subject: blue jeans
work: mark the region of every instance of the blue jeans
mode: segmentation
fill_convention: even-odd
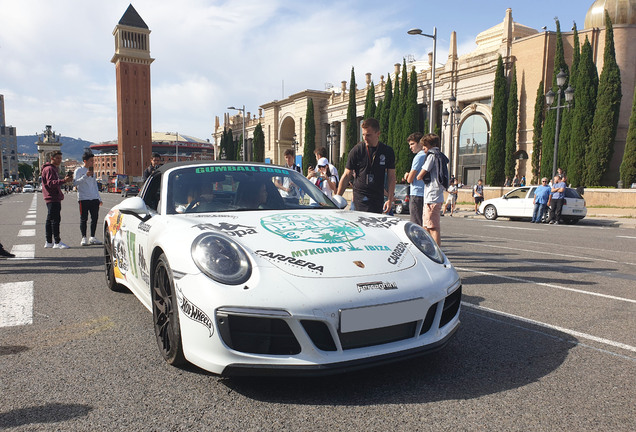
[[[547,204],[545,203],[535,203],[534,206],[533,214],[532,218],[532,222],[540,223],[542,221],[547,209]]]

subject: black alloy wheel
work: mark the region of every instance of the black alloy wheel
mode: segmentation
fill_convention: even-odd
[[[153,321],[156,338],[161,354],[168,363],[174,366],[183,366],[186,362],[183,351],[180,329],[177,299],[171,270],[166,257],[163,253],[159,258],[153,272],[153,276],[151,282],[152,287],[151,291],[153,315]]]

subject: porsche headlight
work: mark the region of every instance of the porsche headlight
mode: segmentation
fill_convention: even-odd
[[[194,241],[191,248],[192,258],[199,269],[209,277],[220,283],[231,285],[235,285],[243,283],[248,280],[251,274],[251,265],[246,253],[237,243],[220,234],[212,233],[206,233],[197,237]]]
[[[416,247],[429,258],[435,262],[442,264],[445,259],[442,252],[436,243],[428,233],[421,227],[413,223],[409,222],[405,226],[405,232],[407,236]]]

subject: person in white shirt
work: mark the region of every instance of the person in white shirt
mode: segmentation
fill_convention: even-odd
[[[444,215],[447,207],[450,203],[450,216],[452,217],[455,210],[458,193],[457,179],[453,179],[448,189],[448,196],[446,201],[446,205],[444,207],[442,211],[442,216]]]
[[[336,177],[330,172],[328,159],[324,158],[320,158],[317,162],[317,168],[312,176],[307,175],[314,183],[327,197],[331,198],[337,189],[336,184]],[[313,176],[316,179],[312,179]]]
[[[94,155],[88,151],[83,154],[83,166],[76,169],[74,173],[73,183],[77,187],[80,216],[80,229],[82,237],[81,246],[94,245],[100,245],[103,243],[95,237],[98,220],[99,207],[103,204],[99,192],[97,182],[94,176],[93,166],[94,162]],[[87,225],[89,212],[91,218],[90,233],[90,237],[87,239]]]

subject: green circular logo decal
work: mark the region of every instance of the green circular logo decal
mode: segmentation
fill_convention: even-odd
[[[364,236],[364,231],[356,224],[348,220],[327,215],[322,216],[318,215],[296,214],[291,213],[289,214],[281,214],[268,217],[261,219],[261,225],[267,230],[289,241],[298,241],[324,244],[347,243],[351,249],[355,249],[351,242]]]

